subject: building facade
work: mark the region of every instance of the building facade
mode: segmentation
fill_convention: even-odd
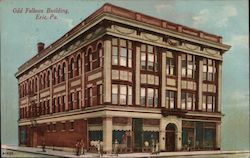
[[[114,148],[114,141],[118,140],[120,152],[142,152],[149,151],[149,147],[159,142],[160,151],[203,150],[220,150],[221,108],[221,82],[223,54],[231,48],[227,45],[222,43],[222,37],[214,35],[159,19],[109,4],[105,4],[100,8],[52,44],[45,48],[43,43],[37,43],[38,52],[35,56],[21,66],[16,74],[19,90],[19,144],[29,146],[40,146],[43,140],[47,146],[66,147],[73,148],[77,140],[82,139],[88,151],[94,151],[99,140],[102,144],[104,152],[111,153]]]

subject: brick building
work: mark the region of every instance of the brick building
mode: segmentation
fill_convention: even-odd
[[[39,146],[44,138],[46,146],[67,147],[73,148],[78,139],[83,139],[88,150],[96,150],[95,146],[100,139],[106,152],[111,153],[115,139],[119,142],[119,148],[120,152],[148,151],[153,142],[158,143],[161,151],[199,150],[220,150],[221,108],[221,82],[223,54],[231,47],[222,43],[222,37],[204,32],[132,11],[109,4],[105,4],[100,8],[56,41],[45,48],[43,43],[37,43],[38,52],[35,56],[20,66],[16,74],[19,90],[19,109],[20,113],[19,126],[19,144],[29,146]]]

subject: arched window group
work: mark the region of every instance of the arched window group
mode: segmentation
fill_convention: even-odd
[[[85,69],[86,71],[90,71],[102,66],[103,64],[103,48],[101,43],[99,43],[96,48],[96,50],[92,50],[94,49],[91,47],[87,49],[87,51],[85,59]]]

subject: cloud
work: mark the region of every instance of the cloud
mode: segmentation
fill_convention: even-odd
[[[193,25],[196,27],[205,23],[209,20],[208,19],[209,14],[210,14],[208,9],[205,9],[201,10],[197,16],[193,16],[192,18],[193,22]]]
[[[207,9],[203,9],[197,14],[199,15],[195,15],[192,17],[193,25],[194,27],[198,27],[206,25],[211,25],[214,27],[220,28],[223,27],[227,27],[228,23],[230,19],[231,18],[237,15],[237,9],[232,5],[225,5],[227,6],[223,6],[222,9],[214,11],[211,11]]]
[[[236,34],[232,35],[231,36],[230,40],[225,43],[227,43],[233,46],[232,47],[232,48],[239,47],[248,48],[249,46],[249,36],[247,35],[234,35]]]

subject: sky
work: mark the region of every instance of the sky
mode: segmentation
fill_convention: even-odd
[[[195,28],[210,33],[219,35],[223,37],[223,43],[233,46],[223,57],[222,94],[222,112],[224,115],[222,119],[222,136],[221,141],[223,150],[244,150],[249,149],[249,52],[249,23],[248,19],[249,5],[247,0],[152,0],[127,0],[108,0],[70,0],[48,0],[0,0],[0,36],[1,40],[0,44],[1,52],[1,138],[2,144],[17,144],[18,97],[17,84],[17,80],[14,75],[17,71],[18,67],[37,53],[36,44],[41,41],[48,45],[55,41],[81,21],[100,7],[106,2],[169,21],[179,24]],[[25,13],[26,8],[35,9],[60,8],[69,12],[54,14],[57,18],[42,20],[34,13]],[[52,14],[43,13],[38,16],[44,15],[49,16]],[[21,14],[20,9],[23,9]]]

